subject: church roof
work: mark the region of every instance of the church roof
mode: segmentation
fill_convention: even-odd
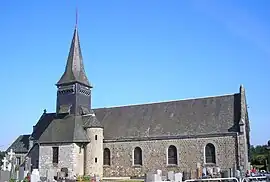
[[[240,94],[233,94],[229,95],[211,97],[190,99],[165,102],[117,107],[94,109],[97,118],[104,127],[104,139],[106,140],[129,139],[149,137],[189,136],[194,135],[212,134],[234,132],[238,131],[238,125],[240,114]]]
[[[80,43],[79,38],[77,26],[76,25],[74,32],[72,41],[66,65],[65,72],[57,83],[58,86],[76,82],[80,83],[86,86],[91,87],[85,72],[83,63],[83,59],[81,51]]]
[[[102,124],[100,122],[97,118],[94,112],[93,111],[93,110],[90,111],[92,112],[84,116],[82,116],[83,122],[84,123],[83,127],[86,128],[103,128]]]
[[[40,142],[85,142],[90,142],[83,128],[88,127],[104,127],[104,140],[136,139],[154,137],[190,136],[198,135],[236,132],[239,130],[238,125],[240,114],[240,93],[235,94],[211,97],[189,99],[138,105],[133,105],[117,107],[92,109],[96,115],[78,116],[69,115],[61,119],[55,119],[51,120],[44,117],[42,123],[40,131],[44,128],[44,132],[39,139]]]
[[[89,127],[104,127],[104,140],[127,140],[146,138],[174,137],[175,136],[182,137],[208,134],[219,134],[239,131],[239,125],[241,109],[241,102],[240,93],[210,97],[171,101],[137,105],[132,105],[117,107],[92,109],[94,113],[90,113],[85,116],[80,116],[68,115],[58,116],[54,113],[44,113],[36,125],[31,136],[41,143],[66,142],[88,142],[90,141],[86,134],[84,128]],[[18,145],[16,141],[24,141],[21,136],[11,145],[25,146],[24,152],[27,147],[26,142],[22,142]],[[23,138],[26,140],[27,136]]]
[[[6,151],[7,152],[9,152],[12,148],[13,152],[18,153],[27,153],[29,148],[29,139],[30,135],[28,134],[24,135],[20,135],[11,145]]]
[[[68,115],[61,119],[56,119],[52,120],[46,129],[42,134],[39,139],[39,143],[45,143],[74,142],[88,142],[90,141],[86,134],[86,132],[83,128],[84,124],[82,116],[81,116]]]
[[[33,131],[31,135],[31,137],[33,140],[37,140],[39,139],[41,135],[48,126],[52,120],[56,118],[56,114],[54,113],[43,113],[36,125],[33,127]]]

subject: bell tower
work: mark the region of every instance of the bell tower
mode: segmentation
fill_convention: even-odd
[[[64,73],[56,85],[58,90],[57,91],[57,95],[56,112],[57,114],[66,113],[77,115],[81,115],[88,111],[91,107],[91,89],[92,87],[86,75],[84,68],[83,59],[80,46],[77,23],[77,13],[76,16],[76,23],[70,48]]]

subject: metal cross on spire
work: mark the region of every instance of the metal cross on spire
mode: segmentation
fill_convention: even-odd
[[[76,8],[76,20],[75,25],[77,28],[78,20],[78,8]]]

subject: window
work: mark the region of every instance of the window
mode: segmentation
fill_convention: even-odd
[[[97,135],[95,135],[95,140],[97,140]]]
[[[21,163],[21,158],[20,157],[16,157],[16,165],[20,165]]]
[[[104,158],[104,165],[110,165],[110,151],[107,147],[106,149],[105,147],[103,156]]]
[[[136,147],[134,150],[134,165],[142,165],[142,151],[140,147]]]
[[[53,157],[52,155],[53,159],[53,163],[55,164],[58,164],[59,152],[59,147],[55,147],[51,148],[53,149]]]
[[[213,145],[214,144],[208,143],[205,148],[205,162],[208,163],[216,163],[215,148],[215,146]]]
[[[97,158],[95,158],[95,163],[97,163]]]
[[[168,152],[168,164],[171,165],[177,165],[177,150],[175,146],[171,145],[170,147],[169,145]]]

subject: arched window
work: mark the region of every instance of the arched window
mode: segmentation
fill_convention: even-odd
[[[134,150],[134,165],[142,165],[142,151],[140,147],[136,147]]]
[[[171,165],[177,165],[177,148],[175,146],[171,145],[170,147],[169,145],[168,152],[168,164]]]
[[[216,163],[216,160],[215,147],[213,144],[209,143],[208,143],[205,148],[205,162],[208,163]]]
[[[110,158],[110,150],[107,148],[104,149],[104,155],[103,153],[104,161],[103,159],[104,165],[110,165],[110,161],[111,163]]]

